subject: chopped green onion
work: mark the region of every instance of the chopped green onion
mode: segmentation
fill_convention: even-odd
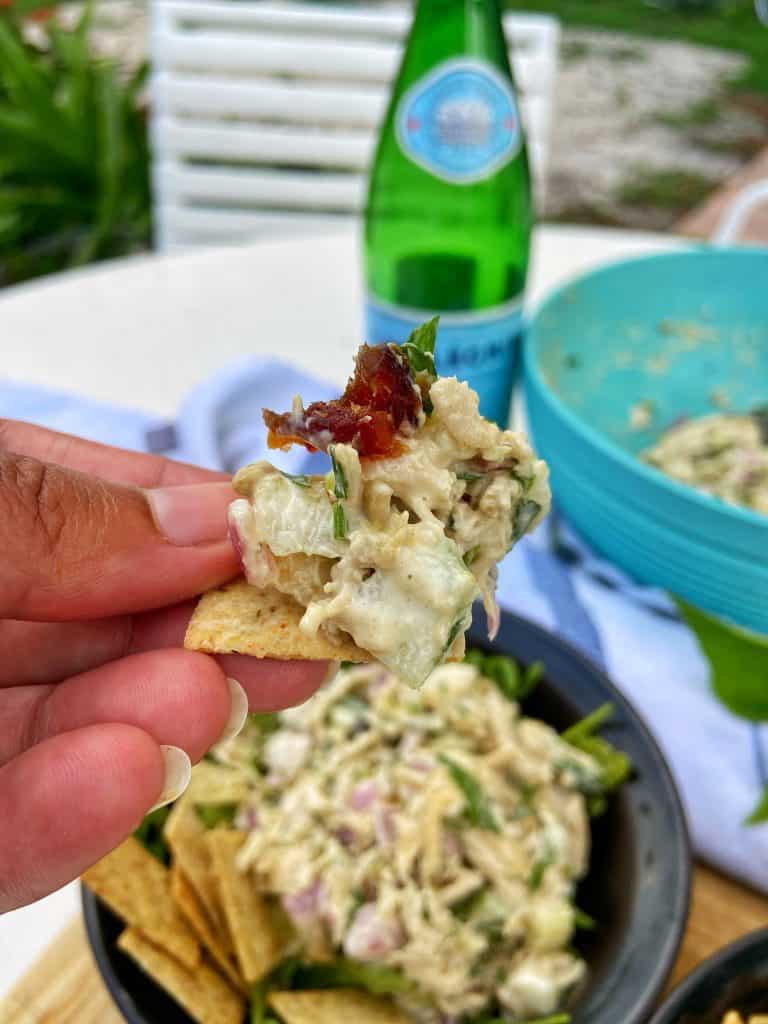
[[[348,521],[344,507],[340,502],[336,502],[333,507],[333,528],[334,538],[338,540],[347,538],[348,533]]]
[[[308,475],[302,474],[294,475],[281,470],[279,470],[280,474],[285,478],[293,483],[297,486],[304,488],[310,488],[312,485],[312,480]]]
[[[487,797],[475,776],[453,760],[444,755],[439,755],[440,761],[444,764],[456,785],[462,792],[466,801],[466,817],[475,827],[496,832],[500,830]]]
[[[480,545],[478,544],[471,548],[464,554],[463,559],[464,562],[467,567],[471,566],[475,561],[480,550]]]
[[[555,858],[554,856],[555,852],[552,846],[548,845],[541,857],[534,863],[528,878],[528,888],[532,891],[537,891],[542,884],[545,872],[552,864]]]
[[[343,465],[335,458],[335,445],[331,445],[328,450],[332,462],[334,483],[333,488],[334,495],[340,499],[348,498],[348,483],[345,471]]]
[[[234,819],[237,809],[235,804],[208,805],[204,804],[199,804],[194,807],[198,817],[207,830],[211,830],[222,824],[231,825]]]

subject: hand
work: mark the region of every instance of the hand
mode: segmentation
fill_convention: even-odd
[[[238,574],[238,565],[226,535],[226,508],[233,495],[226,477],[161,458],[130,453],[20,423],[0,420],[0,913],[41,897],[77,876],[126,837],[153,805],[174,798],[188,782],[189,762],[198,761],[214,742],[243,726],[248,699],[253,710],[273,710],[302,702],[319,686],[327,672],[327,663],[285,663],[230,656],[217,659],[179,648],[197,594]]]

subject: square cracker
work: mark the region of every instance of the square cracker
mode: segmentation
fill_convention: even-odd
[[[171,870],[171,894],[178,909],[183,915],[213,961],[237,990],[247,992],[245,984],[237,968],[232,944],[228,934],[223,932],[213,924],[195,891],[183,873],[176,865]]]
[[[174,805],[164,827],[163,836],[173,856],[174,866],[182,871],[214,925],[220,933],[226,933],[226,926],[223,918],[214,880],[211,874],[211,857],[205,840],[207,832],[196,811],[188,790]]]
[[[212,872],[242,975],[249,986],[259,982],[282,958],[291,933],[282,928],[270,905],[258,889],[252,872],[239,870],[237,856],[246,838],[243,832],[218,828],[207,833],[206,837],[212,864]]]
[[[221,588],[210,591],[202,596],[187,628],[184,645],[188,649],[214,653],[239,653],[257,657],[284,660],[343,660],[366,663],[374,660],[371,655],[359,648],[350,639],[336,645],[320,633],[309,637],[299,627],[305,609],[290,597],[273,589],[258,590],[241,579]]]
[[[138,929],[128,928],[119,937],[117,943],[118,948],[132,958],[147,974],[182,1006],[197,1024],[242,1024],[245,1011],[245,1001],[216,970],[204,961],[194,970],[190,970],[179,963],[165,951],[152,944]]]
[[[324,990],[276,991],[270,993],[268,999],[271,1006],[287,1024],[408,1024],[412,1020],[391,1001],[355,989],[328,989]]]
[[[83,874],[82,881],[126,923],[139,929],[156,944],[188,968],[196,968],[201,960],[201,950],[197,938],[176,907],[171,897],[169,870],[134,837],[129,838]]]

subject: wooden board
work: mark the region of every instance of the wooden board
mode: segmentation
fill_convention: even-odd
[[[59,935],[0,1005],[0,1021],[4,1024],[125,1024],[101,980],[89,949],[82,921],[78,917]],[[672,975],[670,987],[679,981],[707,956],[742,935],[768,924],[768,899],[700,865],[695,872],[691,915],[682,950]]]

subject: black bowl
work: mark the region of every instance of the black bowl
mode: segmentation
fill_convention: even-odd
[[[636,775],[610,802],[608,811],[593,823],[593,848],[589,874],[579,888],[576,904],[599,922],[595,931],[580,933],[578,948],[589,964],[589,977],[572,1010],[574,1024],[639,1024],[647,1018],[675,961],[687,918],[691,871],[689,840],[681,804],[665,760],[640,717],[601,671],[574,649],[540,627],[511,614],[503,613],[498,639],[490,645],[477,624],[468,635],[469,645],[509,655],[527,665],[539,659],[546,665],[545,678],[525,704],[525,713],[543,719],[561,731],[609,700],[615,707],[615,716],[604,732],[607,738],[631,757]],[[88,935],[100,970],[112,996],[130,1024],[189,1024],[189,1017],[115,946],[122,924],[87,889],[83,889],[83,904]]]
[[[676,987],[652,1019],[651,1024],[720,1024],[728,1010],[738,1010],[747,1020],[750,1014],[768,1013],[768,928],[751,933],[719,951],[709,958]]]

